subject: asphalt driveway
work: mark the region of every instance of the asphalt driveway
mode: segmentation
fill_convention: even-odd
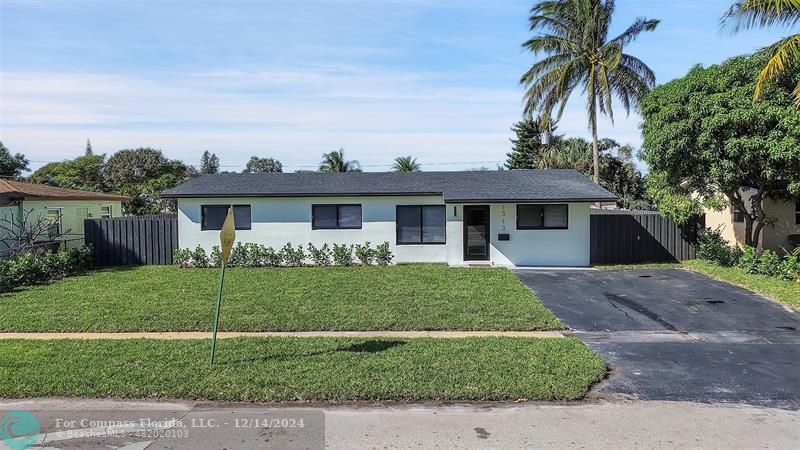
[[[716,402],[740,402],[761,405],[800,409],[800,314],[752,292],[690,271],[677,269],[652,270],[576,271],[518,270],[517,274],[571,330],[578,337],[607,360],[613,371],[608,381],[597,387],[598,392],[631,395],[641,399]]]

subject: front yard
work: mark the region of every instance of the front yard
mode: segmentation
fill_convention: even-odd
[[[564,326],[509,270],[452,268],[442,265],[400,265],[384,267],[235,268],[227,271],[220,329],[225,331],[382,330],[554,330]],[[217,269],[179,269],[164,265],[104,270],[0,295],[0,332],[67,332],[97,331],[118,332],[151,331],[208,331],[212,324],[219,274]]]
[[[582,398],[593,383],[602,379],[607,371],[604,362],[576,339],[499,338],[374,340],[338,338],[239,338],[222,340],[218,343],[218,364],[209,366],[209,340],[160,341],[147,339],[94,341],[64,340],[47,341],[17,340],[0,341],[0,398],[18,398],[52,396],[194,399],[239,401],[467,400],[572,400]]]

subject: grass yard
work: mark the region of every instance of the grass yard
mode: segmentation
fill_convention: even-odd
[[[649,269],[658,269],[681,268],[692,270],[716,279],[740,286],[768,297],[781,303],[800,309],[800,284],[762,275],[749,274],[735,267],[723,267],[704,260],[691,260],[680,263],[664,263],[621,265],[600,265],[595,267],[600,270]]]
[[[276,331],[329,330],[335,331],[394,330],[561,330],[564,326],[509,270],[453,268],[442,265],[400,265],[385,267],[234,268],[227,271],[220,326],[223,331]],[[182,269],[166,266],[145,266],[134,268],[105,270],[0,295],[0,332],[157,331],[207,331],[211,328],[216,300],[219,272],[215,269]]]
[[[458,400],[573,400],[582,398],[593,383],[602,379],[606,372],[605,363],[575,338],[555,339],[499,338],[376,340],[336,338],[238,338],[218,342],[218,364],[212,367],[208,363],[210,340],[58,340],[54,341],[0,340],[0,398],[61,396],[188,399],[234,401]]]

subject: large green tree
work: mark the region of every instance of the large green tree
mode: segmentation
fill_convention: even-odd
[[[408,156],[403,156],[395,158],[394,162],[392,166],[392,170],[396,172],[418,172],[422,169],[416,157]]]
[[[359,162],[354,160],[347,160],[344,155],[344,149],[340,148],[339,150],[323,154],[319,169],[320,172],[361,172],[361,170]]]
[[[243,173],[280,173],[283,169],[282,163],[276,159],[268,157],[262,158],[253,155],[247,163]]]
[[[205,149],[201,157],[200,168],[199,172],[202,174],[218,174],[220,168],[219,159],[216,154],[212,153]]]
[[[164,156],[160,150],[149,148],[123,149],[111,156],[105,165],[103,172],[104,182],[108,189],[130,196],[134,199],[124,205],[125,213],[134,215],[149,214],[155,214],[174,210],[174,202],[160,200],[161,191],[174,187],[198,175],[196,170],[178,160],[171,160]]]
[[[745,0],[735,2],[723,18],[723,23],[733,26],[735,31],[745,28],[796,27],[800,24],[800,0]],[[762,51],[770,57],[762,69],[757,80],[754,93],[754,98],[759,99],[767,82],[774,79],[784,72],[800,65],[800,33],[787,36]],[[800,82],[794,86],[794,96],[796,105],[800,105]]]
[[[767,198],[787,198],[800,192],[800,117],[787,86],[795,86],[800,79],[800,71],[785,72],[778,78],[764,86],[761,102],[752,102],[758,76],[768,58],[762,56],[732,58],[720,64],[708,67],[696,66],[686,76],[655,88],[642,102],[644,142],[640,156],[650,167],[648,189],[660,210],[681,221],[685,220],[690,214],[700,212],[704,205],[719,208],[729,203],[745,213],[745,244],[757,245],[763,228],[773,220],[763,210],[763,201]],[[749,203],[743,192],[752,193]]]
[[[643,61],[623,51],[626,46],[644,32],[656,30],[659,20],[639,18],[620,35],[609,39],[609,30],[615,10],[615,2],[611,0],[545,0],[533,5],[529,19],[530,30],[536,34],[522,46],[536,55],[547,55],[535,63],[522,76],[520,81],[527,89],[524,96],[524,113],[529,116],[540,114],[546,123],[551,117],[554,109],[558,108],[556,121],[561,117],[567,102],[576,88],[582,88],[586,97],[586,108],[589,128],[593,139],[593,173],[595,181],[599,183],[600,171],[600,153],[597,126],[598,115],[603,114],[613,120],[612,100],[616,97],[626,112],[637,107],[639,101],[655,83],[655,75]]]
[[[29,178],[31,182],[66,188],[101,192],[107,190],[103,181],[102,171],[104,165],[105,155],[88,155],[65,161],[49,163],[36,170]]]
[[[13,154],[8,150],[2,142],[0,142],[0,177],[7,178],[16,178],[20,177],[23,171],[27,171],[29,162],[24,155],[19,153]]]

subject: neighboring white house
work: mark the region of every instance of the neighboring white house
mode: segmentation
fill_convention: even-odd
[[[204,247],[208,251],[219,242],[219,232],[228,206],[233,204],[237,230],[237,241],[257,243],[279,249],[289,241],[292,245],[351,244],[389,242],[396,262],[434,262],[458,265],[473,263],[509,266],[589,266],[590,258],[589,206],[595,202],[613,201],[616,197],[575,170],[512,170],[459,172],[236,174],[206,175],[164,192],[162,197],[178,199],[179,247],[184,248]]]

